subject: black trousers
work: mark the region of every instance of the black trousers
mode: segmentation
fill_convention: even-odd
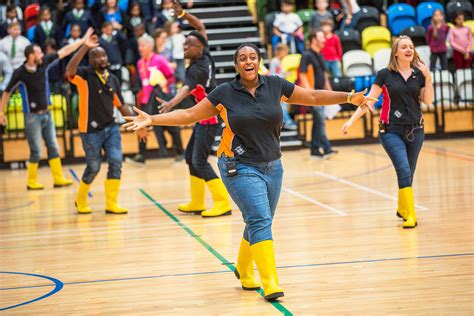
[[[193,132],[186,149],[185,156],[186,163],[188,164],[190,173],[193,176],[209,181],[218,178],[217,175],[208,161],[208,158],[211,153],[213,144],[216,136],[220,130],[220,124],[208,125],[204,125],[197,123],[193,128]]]

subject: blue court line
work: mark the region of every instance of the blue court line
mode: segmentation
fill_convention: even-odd
[[[453,257],[461,257],[474,256],[474,253],[458,253],[456,254],[450,254],[432,255],[412,257],[403,257],[387,258],[364,260],[334,262],[307,264],[303,264],[282,266],[278,266],[277,269],[292,269],[324,266],[341,265],[345,265],[367,263],[389,262],[392,261],[415,260],[424,259],[437,259]],[[130,281],[162,278],[169,277],[182,277],[202,275],[209,275],[231,273],[227,270],[220,270],[218,271],[210,271],[174,274],[167,274],[151,276],[106,279],[85,281],[67,282],[63,282],[63,285],[74,285],[87,284],[111,282]],[[23,286],[4,288],[0,288],[0,291],[48,287],[54,286],[56,284],[42,284],[44,285]],[[1,273],[8,273],[6,272],[0,272]]]
[[[62,289],[64,285],[60,280],[47,276],[36,274],[25,273],[17,272],[4,272],[0,271],[0,274],[5,274],[24,275],[36,277],[46,279],[52,281],[54,284],[51,284],[47,286],[52,286],[54,285],[54,289],[47,293],[41,296],[31,300],[23,302],[18,304],[5,307],[0,307],[0,311],[2,311],[14,308],[33,303],[34,302],[41,300],[53,295],[58,292]]]
[[[80,184],[80,180],[76,172],[71,168],[69,168],[69,171],[78,184]],[[91,199],[92,198],[92,194],[89,190],[88,195]]]
[[[161,204],[156,201],[147,193],[143,189],[139,189],[139,191],[164,213],[169,217],[179,226],[184,230],[192,237],[197,241],[213,255],[224,265],[231,271],[234,272],[236,267],[226,259],[216,250],[210,245],[202,239],[199,235],[195,234],[193,230],[183,223],[175,216],[165,208]],[[284,315],[287,316],[294,315],[280,303],[277,301],[268,302]],[[258,289],[260,290],[255,290],[264,298],[264,293],[262,289]]]

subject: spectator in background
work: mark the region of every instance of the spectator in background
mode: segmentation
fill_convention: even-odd
[[[445,23],[444,16],[443,12],[438,8],[434,13],[431,20],[431,25],[429,25],[425,35],[427,43],[429,46],[431,51],[430,64],[430,68],[432,71],[436,69],[437,60],[439,59],[441,64],[441,69],[445,70],[448,68],[446,40],[448,35],[449,30],[449,26]]]
[[[21,27],[19,22],[13,22],[8,25],[8,35],[0,41],[0,51],[4,52],[8,57],[11,61],[12,67],[15,69],[19,67],[23,64],[26,59],[24,54],[25,48],[31,43],[28,39],[21,35]]]
[[[51,10],[47,7],[43,7],[39,13],[39,23],[35,29],[33,40],[34,43],[36,43],[42,47],[42,49],[45,49],[45,41],[50,38],[55,40],[56,46],[59,44],[60,46],[63,42],[64,34],[62,30],[51,20]]]
[[[172,55],[172,59],[176,65],[175,72],[176,81],[183,82],[185,77],[185,70],[184,51],[184,47],[185,37],[182,32],[179,22],[174,22],[167,24],[169,29],[167,33],[168,33],[169,38],[168,38],[171,49]]]
[[[344,17],[341,23],[340,28],[341,30],[350,29],[354,29],[358,22],[360,18],[361,12],[360,6],[358,4],[356,0],[341,0],[340,2],[342,6],[344,13]]]
[[[21,27],[22,23],[22,22],[18,17],[17,7],[14,5],[8,5],[6,11],[6,18],[4,22],[0,25],[0,38],[2,38],[8,35],[8,27],[11,23],[16,22],[18,22]]]
[[[301,61],[299,70],[300,78],[299,76],[300,84],[303,88],[319,90],[322,89],[332,90],[332,89],[325,71],[325,64],[321,52],[325,44],[325,37],[323,31],[316,31],[309,34],[308,39],[310,46],[308,50],[304,52]],[[311,148],[311,157],[314,158],[323,159],[328,158],[337,153],[337,151],[333,150],[329,141],[326,135],[325,122],[325,116],[324,107],[309,107],[313,117]],[[321,154],[320,149],[324,150]]]
[[[136,0],[130,4],[129,7],[129,11],[131,14],[131,7],[135,5],[136,4],[138,4],[140,8],[141,15],[144,19],[144,20],[148,22],[152,20],[155,16],[154,3],[152,3],[157,1],[147,0]]]
[[[150,99],[155,89],[162,92],[162,96],[170,93],[171,87],[175,80],[172,69],[165,58],[153,52],[154,40],[148,35],[144,35],[138,40],[139,44],[140,58],[137,64],[137,67],[142,87],[141,96],[139,101],[141,109],[150,114],[158,114],[157,103]],[[133,157],[125,159],[128,162],[134,163],[142,165],[146,162],[146,138],[139,141],[139,153]],[[168,156],[164,134],[164,128],[161,126],[155,126],[154,130],[159,146],[160,155],[164,157]],[[183,151],[179,127],[165,127],[172,136],[173,140],[173,144],[177,147],[178,155],[183,156]]]
[[[161,4],[161,7],[159,11],[154,18],[154,22],[155,28],[163,28],[168,21],[174,21],[175,19],[175,12],[173,9],[173,1],[171,0],[163,0]]]
[[[105,50],[108,57],[109,63],[108,70],[112,73],[118,78],[121,84],[121,68],[124,63],[124,58],[126,47],[126,39],[122,32],[114,31],[113,22],[104,22],[101,29],[102,33],[99,42],[101,47]]]
[[[330,19],[321,21],[321,30],[323,31],[326,41],[324,47],[321,51],[321,53],[325,61],[325,66],[327,71],[331,73],[333,77],[341,77],[342,75],[340,65],[341,60],[342,62],[342,55],[343,55],[341,43],[339,37],[333,33],[334,22]]]
[[[110,22],[111,22],[114,29],[117,30],[121,31],[125,22],[125,14],[119,9],[117,0],[106,0],[101,11],[102,15],[100,16],[101,26],[105,21]]]
[[[162,28],[157,28],[153,33],[153,37],[155,41],[155,52],[160,55],[165,57],[174,69],[176,68],[176,65],[173,60],[173,56],[171,48],[168,44],[167,46],[168,39],[168,35],[166,31]]]
[[[282,61],[285,56],[288,55],[289,51],[288,46],[281,43],[279,43],[275,49],[275,57],[271,59],[270,64],[269,75],[275,75],[280,77],[284,79],[286,78],[286,74],[282,67]],[[281,102],[282,109],[283,113],[283,128],[290,130],[297,130],[297,126],[290,116],[287,108],[288,104],[284,102]]]
[[[293,3],[289,0],[283,0],[281,6],[281,13],[276,16],[273,26],[273,30],[274,34],[272,38],[272,47],[275,48],[279,42],[289,45],[292,52],[296,52],[302,53],[304,49],[303,23],[298,15],[292,12],[293,10]],[[291,46],[296,46],[296,50],[294,47]]]
[[[147,23],[143,15],[140,4],[136,3],[138,2],[133,2],[129,7],[128,14],[126,18],[124,26],[127,31],[128,37],[134,36],[133,35],[133,28],[143,23],[147,26]]]
[[[64,60],[60,59],[53,63],[52,63],[48,69],[48,76],[50,91],[51,94],[61,94],[61,86],[63,82],[63,78],[65,71],[65,65]],[[46,55],[57,54],[58,47],[56,41],[52,38],[47,38],[43,44],[45,51]]]
[[[450,30],[449,35],[449,40],[451,45],[453,49],[453,58],[455,69],[463,69],[471,67],[472,58],[471,54],[472,42],[472,33],[469,27],[464,26],[464,22],[465,18],[464,13],[458,12],[455,17],[454,21],[456,26]]]
[[[13,69],[9,59],[8,59],[7,55],[2,52],[0,52],[0,93],[3,93],[11,78],[13,71]]]
[[[328,10],[329,4],[328,0],[317,0],[316,3],[316,9],[317,9],[313,15],[310,22],[309,27],[310,30],[316,30],[320,28],[321,26],[321,21],[326,20],[334,20],[333,14],[329,11]]]
[[[90,11],[84,9],[84,0],[73,0],[73,9],[67,13],[65,15],[62,22],[62,28],[66,37],[68,37],[71,30],[72,23],[79,25],[81,31],[80,36],[83,36],[89,27],[93,27],[93,28],[97,29],[97,26],[91,15]]]

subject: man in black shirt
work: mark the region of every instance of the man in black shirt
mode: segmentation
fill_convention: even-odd
[[[54,186],[59,187],[71,185],[72,181],[65,179],[62,172],[61,161],[59,157],[59,148],[56,137],[56,133],[54,123],[50,112],[48,108],[50,104],[49,83],[47,79],[49,69],[57,63],[63,58],[71,54],[91,36],[93,30],[89,29],[85,35],[80,41],[66,46],[61,49],[55,54],[44,55],[40,47],[36,44],[30,45],[26,47],[25,52],[26,62],[21,66],[15,70],[9,83],[2,96],[0,107],[0,125],[6,125],[7,121],[3,111],[7,104],[12,92],[18,87],[22,96],[23,106],[23,110],[25,117],[25,131],[30,151],[30,155],[28,167],[28,177],[27,188],[31,190],[38,190],[45,187],[37,181],[37,170],[42,151],[42,138],[44,138],[48,153],[49,162],[54,180]]]
[[[324,32],[320,31],[311,32],[308,38],[311,47],[303,53],[299,69],[300,77],[299,77],[301,86],[305,88],[314,89],[318,90],[323,89],[332,90],[325,72],[325,65],[324,60],[320,52],[324,48],[325,42]],[[325,118],[324,107],[310,107],[309,109],[313,116],[312,136],[311,145],[311,157],[318,158],[328,158],[338,151],[333,150],[326,134],[325,125]],[[323,149],[323,153],[319,152],[321,147]]]
[[[207,160],[210,154],[215,137],[220,130],[220,126],[217,117],[196,123],[185,153],[186,162],[189,166],[191,189],[191,203],[178,205],[178,209],[183,212],[200,214],[204,217],[211,217],[231,214],[229,196],[224,185]],[[186,12],[178,3],[174,1],[174,9],[178,17],[186,19],[196,30],[188,35],[184,44],[184,57],[190,59],[191,63],[187,69],[183,86],[173,99],[167,102],[157,99],[161,104],[159,108],[161,113],[167,113],[186,98],[191,95],[197,103],[206,97],[216,86],[214,62],[207,48],[207,34],[203,23],[193,15]],[[205,211],[205,184],[207,184],[212,195],[214,203],[214,208]]]

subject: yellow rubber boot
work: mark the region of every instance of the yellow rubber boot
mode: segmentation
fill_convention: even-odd
[[[44,187],[41,183],[37,182],[37,179],[38,163],[34,163],[30,162],[29,161],[27,169],[28,173],[27,178],[27,189],[30,190],[40,190],[44,189]]]
[[[76,209],[77,207],[77,212],[80,214],[88,214],[92,213],[92,209],[88,206],[87,201],[88,193],[90,189],[90,184],[86,184],[81,179],[79,186],[75,201]]]
[[[405,222],[406,220],[406,216],[407,216],[402,194],[402,190],[400,189],[398,192],[398,205],[397,214],[396,212],[397,217],[402,218]]]
[[[260,289],[260,283],[255,280],[254,273],[254,262],[252,254],[250,248],[249,242],[242,238],[239,251],[237,262],[234,273],[235,275],[240,281],[244,290],[251,291]]]
[[[182,212],[188,213],[201,214],[205,209],[205,180],[191,175],[190,178],[190,185],[191,201],[186,204],[178,204],[178,210]]]
[[[271,240],[265,240],[250,246],[251,251],[256,263],[260,276],[261,281],[263,285],[264,292],[264,296],[267,301],[272,301],[284,296],[283,290],[279,287],[275,261],[273,241]]]
[[[129,211],[125,208],[119,207],[117,202],[118,194],[120,186],[120,180],[118,179],[106,179],[104,187],[105,187],[106,203],[106,213],[119,214],[125,214]]]
[[[61,161],[59,157],[48,160],[50,161],[49,162],[49,163],[54,181],[54,187],[62,187],[71,185],[73,183],[71,180],[64,178],[63,174],[62,169]]]
[[[217,178],[206,182],[211,192],[213,200],[214,205],[212,209],[203,212],[200,214],[204,217],[214,217],[227,215],[231,215],[232,213],[229,199],[229,195],[221,179]]]
[[[406,220],[403,225],[403,228],[406,229],[415,228],[417,225],[417,221],[415,209],[414,196],[413,190],[411,187],[407,187],[400,190],[403,198],[403,202],[405,206],[406,210]]]

